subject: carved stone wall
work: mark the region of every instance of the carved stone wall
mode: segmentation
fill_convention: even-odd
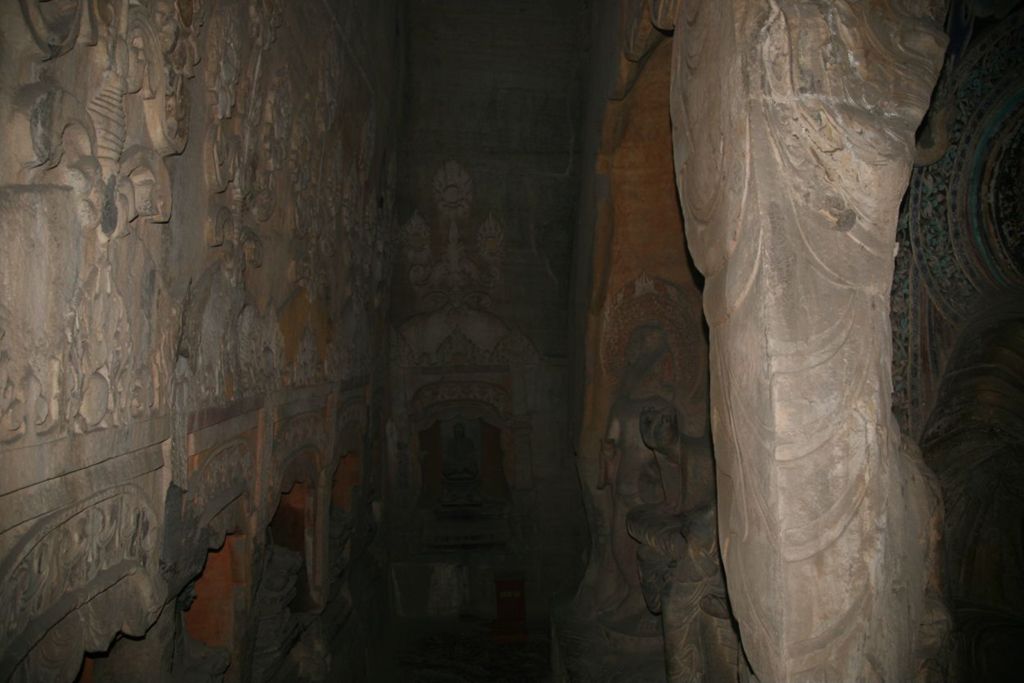
[[[459,563],[469,567],[465,610],[493,617],[495,581],[506,574],[524,579],[529,616],[543,617],[552,593],[571,591],[582,565],[585,527],[567,432],[567,281],[577,173],[579,103],[586,4],[575,0],[540,3],[516,0],[460,0],[442,3],[417,0],[407,3],[409,73],[406,78],[398,195],[399,242],[392,298],[391,443],[389,529],[400,596],[415,594],[434,577],[455,577]],[[434,525],[433,515],[417,507],[424,475],[418,435],[437,421],[447,424],[459,417],[498,428],[508,497],[504,502],[502,541],[489,548],[463,549],[459,558],[443,557],[426,546],[420,524]]]
[[[1019,172],[1024,156],[1024,49],[1024,7],[1013,1],[996,6],[960,0],[952,5],[948,26],[952,43],[918,143],[916,163],[900,216],[897,238],[899,243],[892,296],[894,408],[909,434],[919,439],[933,407],[946,364],[966,324],[980,309],[1014,299],[1024,283],[1024,250],[1021,245],[1024,190],[1020,190]]]
[[[353,643],[367,636],[368,622],[344,595],[356,574],[368,599],[382,586],[370,566],[375,525],[370,505],[379,492],[378,419],[371,410],[388,356],[383,330],[395,194],[399,21],[396,2],[285,2],[273,0],[17,0],[0,5],[0,348],[0,579],[6,607],[0,637],[0,680],[74,680],[85,652],[111,654],[86,666],[97,680],[117,680],[120,659],[160,680],[181,680],[185,674],[245,681],[271,674],[252,667],[254,646],[267,647],[259,615],[278,568],[290,566],[270,550],[267,530],[282,494],[299,482],[309,494],[301,575],[282,578],[305,585],[314,607],[295,614],[297,649],[280,642],[279,672],[309,665],[303,656],[346,627]],[[192,643],[182,618],[197,598],[192,584],[230,533],[236,562],[232,643]],[[342,461],[364,460],[359,481],[334,482]],[[341,515],[330,512],[334,490],[349,506]],[[228,650],[226,674],[220,656],[203,654],[206,645]]]
[[[620,60],[608,66],[603,83],[591,84],[605,94],[603,101],[589,104],[595,108],[588,132],[597,142],[582,201],[584,205],[576,260],[577,296],[585,314],[579,322],[585,368],[573,387],[580,399],[576,439],[578,473],[583,486],[591,530],[591,547],[587,569],[574,600],[561,617],[559,640],[577,644],[564,653],[565,675],[572,679],[610,680],[639,670],[655,681],[665,676],[661,624],[645,605],[636,555],[640,545],[626,531],[626,515],[632,508],[665,502],[659,487],[645,483],[657,472],[653,455],[641,441],[639,414],[652,400],[674,404],[682,431],[690,438],[708,437],[707,345],[701,318],[700,292],[694,274],[687,266],[686,246],[674,180],[669,112],[671,45],[662,41],[648,54],[614,53]],[[621,37],[629,34],[627,6],[607,10]]]
[[[1006,645],[1019,639],[1024,623],[1020,590],[1022,566],[1019,520],[1022,501],[1020,359],[1023,349],[1020,302],[1024,299],[1024,267],[1021,170],[1024,156],[1024,5],[1016,1],[989,3],[960,0],[951,3],[946,25],[951,41],[929,112],[918,136],[916,163],[901,211],[897,237],[899,244],[892,296],[894,409],[908,433],[920,441],[923,456],[939,477],[945,509],[942,527],[942,578],[952,616],[951,672],[961,680],[992,680],[1011,675],[1022,666],[1018,648]]]

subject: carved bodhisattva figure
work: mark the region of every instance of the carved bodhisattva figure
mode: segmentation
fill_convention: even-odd
[[[602,443],[600,489],[609,489],[612,497],[611,548],[615,564],[614,573],[608,576],[600,594],[602,620],[617,631],[634,635],[657,635],[657,625],[645,608],[638,579],[636,540],[630,538],[627,527],[627,516],[634,508],[661,503],[666,498],[654,457],[644,445],[636,428],[642,411],[649,401],[672,392],[661,368],[670,355],[665,333],[659,326],[640,326],[632,332],[626,352],[627,359],[619,392],[610,412],[608,428]]]
[[[641,544],[637,554],[640,576],[645,599],[651,612],[662,614],[668,680],[673,682],[732,681],[736,680],[738,655],[737,638],[731,623],[718,547],[713,459],[707,439],[686,438],[680,431],[674,406],[660,398],[648,402],[639,416],[639,432],[644,445],[654,453],[665,494],[663,502],[635,507],[627,516],[628,533]]]

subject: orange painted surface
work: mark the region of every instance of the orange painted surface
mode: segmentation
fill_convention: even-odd
[[[81,671],[75,680],[75,683],[94,683],[94,663],[92,658],[87,655],[84,659]]]
[[[235,588],[245,583],[245,573],[240,569],[244,564],[244,541],[242,537],[229,535],[220,550],[209,553],[206,565],[196,585],[196,599],[184,616],[186,629],[190,636],[210,646],[231,648],[235,634]]]
[[[360,456],[351,452],[344,455],[341,459],[334,476],[332,488],[332,505],[347,511],[352,511],[353,490],[361,481],[362,464]]]
[[[271,522],[270,528],[274,543],[305,555],[305,537],[306,519],[305,519],[308,490],[304,484],[296,484],[286,494],[282,495],[278,508]]]
[[[322,362],[326,356],[327,347],[330,341],[330,318],[323,303],[313,304],[305,289],[299,288],[288,300],[280,310],[278,316],[278,324],[283,338],[283,355],[285,368],[289,370],[297,360],[301,345],[308,329],[312,335],[318,360]]]

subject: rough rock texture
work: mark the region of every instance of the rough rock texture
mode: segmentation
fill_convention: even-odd
[[[282,640],[274,665],[288,670],[290,641],[324,640],[345,624],[354,643],[364,636],[366,614],[344,597],[353,582],[365,602],[382,588],[369,557],[374,522],[369,510],[379,478],[379,416],[370,412],[387,341],[381,327],[394,199],[397,58],[395,2],[280,2],[276,0],[19,0],[0,6],[0,451],[0,680],[73,680],[86,652],[111,654],[85,663],[83,675],[112,679],[142,665],[152,680],[204,680],[219,676],[229,653],[228,680],[262,678],[252,664],[254,643],[273,648],[256,613],[271,581],[296,584],[296,599],[281,608],[298,630]],[[284,565],[287,578],[273,578],[270,537],[300,560]],[[301,489],[297,509],[278,504],[283,492]],[[340,535],[330,528],[336,518],[356,533]]]
[[[734,2],[680,2],[675,24],[672,99],[677,171],[689,247],[705,279],[704,310],[710,328],[712,423],[717,467],[720,535],[730,598],[753,671],[764,680],[908,680],[915,675],[918,633],[925,616],[928,546],[932,516],[925,473],[900,444],[899,430],[890,412],[890,334],[888,311],[897,212],[913,158],[913,134],[925,111],[945,44],[937,28],[938,6],[904,2],[868,6],[862,3]]]

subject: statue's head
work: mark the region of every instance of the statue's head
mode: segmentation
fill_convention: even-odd
[[[642,440],[647,447],[658,452],[667,452],[679,437],[679,427],[675,407],[670,403],[662,399],[653,399],[642,409],[639,420],[639,426]]]
[[[670,351],[667,336],[663,329],[656,325],[642,325],[632,331],[625,351],[627,366],[631,368],[640,369],[645,371],[654,366],[660,358]]]
[[[456,422],[453,427],[453,435],[456,437],[463,437],[465,434],[465,428],[462,422]]]

